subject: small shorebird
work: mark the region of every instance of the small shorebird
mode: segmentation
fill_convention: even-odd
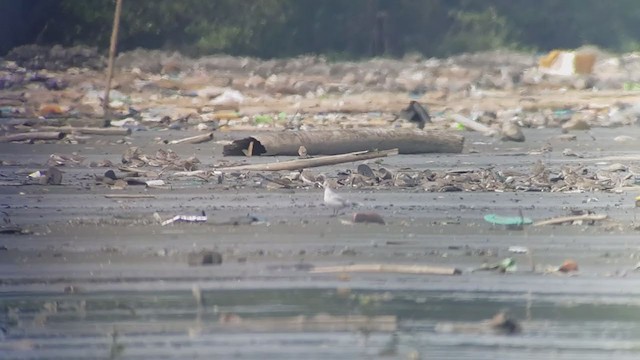
[[[329,207],[333,209],[333,216],[337,216],[339,211],[345,208],[353,205],[357,205],[357,204],[346,199],[337,193],[331,188],[328,180],[325,180],[322,185],[324,188],[324,203]]]

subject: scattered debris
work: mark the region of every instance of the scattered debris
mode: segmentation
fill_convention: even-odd
[[[130,147],[122,156],[122,163],[132,168],[136,168],[146,166],[161,167],[165,170],[179,170],[192,171],[197,169],[200,160],[194,156],[182,160],[179,155],[173,151],[160,149],[152,156],[142,153],[138,147]],[[120,169],[124,171],[121,167]]]
[[[82,156],[74,154],[69,155],[65,154],[51,154],[48,159],[46,165],[51,167],[58,166],[77,166],[82,165],[86,158]]]
[[[154,180],[149,180],[145,181],[146,186],[149,187],[153,188],[158,187],[162,187],[166,184],[164,180],[158,179]]]
[[[466,323],[460,322],[440,322],[436,324],[435,331],[439,333],[452,333],[475,334],[513,335],[518,334],[522,332],[522,327],[518,321],[510,316],[508,310],[504,310],[499,312],[490,319],[477,322],[470,322]]]
[[[247,216],[242,216],[232,217],[225,221],[213,223],[216,225],[222,226],[223,225],[239,226],[244,225],[260,225],[264,224],[269,225],[269,222],[264,218],[256,215],[250,214],[245,215]]]
[[[527,247],[521,246],[510,246],[508,249],[509,252],[519,254],[524,254],[528,253],[529,249]]]
[[[28,178],[38,180],[39,183],[43,185],[60,185],[62,182],[62,172],[56,168],[52,166],[48,170],[44,171],[42,170],[34,172],[28,175]]]
[[[202,211],[201,215],[177,215],[172,218],[166,220],[161,223],[162,226],[170,225],[171,224],[180,222],[193,223],[207,222],[207,217],[204,211]]]
[[[497,271],[501,273],[508,273],[517,271],[517,267],[515,259],[511,258],[506,258],[495,264],[483,264],[481,268],[476,269],[473,271],[489,270],[493,270]]]

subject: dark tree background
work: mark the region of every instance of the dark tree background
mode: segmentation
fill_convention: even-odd
[[[616,51],[640,50],[640,0],[393,0],[124,0],[120,45],[121,51],[138,47],[178,50],[193,55],[221,53],[262,57],[283,57],[304,54],[323,54],[330,58],[348,59],[375,56],[402,56],[408,53],[420,53],[426,56],[444,56],[461,52],[505,48],[541,51],[556,48],[572,48],[590,44]],[[28,43],[73,45],[82,44],[107,49],[115,0],[0,0],[0,55],[19,45]]]

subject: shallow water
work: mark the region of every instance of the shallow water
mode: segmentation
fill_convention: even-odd
[[[179,358],[183,357],[232,358],[334,358],[343,359],[376,357],[384,353],[396,359],[419,355],[423,359],[490,359],[502,356],[509,358],[582,359],[598,359],[606,355],[620,360],[640,357],[640,296],[619,297],[615,302],[594,304],[588,302],[572,303],[562,296],[519,294],[504,298],[488,292],[396,291],[375,291],[353,290],[347,292],[334,289],[275,289],[271,290],[215,290],[202,292],[203,304],[199,309],[190,291],[103,292],[59,295],[33,292],[3,296],[0,305],[4,309],[19,309],[17,317],[2,316],[2,323],[13,322],[0,348],[2,358],[40,358],[59,359],[108,357],[113,341],[111,335],[115,328],[118,334],[116,343],[124,347],[122,358]],[[330,331],[319,329],[288,329],[276,320],[298,315],[312,316],[324,313],[335,315],[395,315],[397,319],[396,331]],[[504,308],[510,309],[512,315],[522,320],[523,333],[513,335],[437,332],[438,324],[476,323]],[[219,321],[220,314],[232,314],[242,317],[245,326],[239,328]],[[56,312],[49,312],[44,323],[36,325],[46,306],[55,302],[57,306]],[[6,347],[27,339],[31,344],[29,349],[10,350]],[[251,328],[251,322],[269,318],[257,328]]]

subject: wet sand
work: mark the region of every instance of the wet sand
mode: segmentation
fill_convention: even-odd
[[[121,358],[180,358],[201,356],[221,358],[372,358],[386,353],[393,358],[467,358],[471,359],[518,358],[597,359],[614,354],[616,359],[636,359],[640,354],[638,307],[640,303],[640,273],[633,270],[640,261],[640,209],[633,207],[638,187],[612,192],[553,193],[533,192],[426,192],[421,189],[337,189],[362,207],[331,218],[332,210],[323,205],[321,188],[272,189],[257,176],[242,186],[235,186],[230,176],[221,184],[193,178],[168,179],[169,189],[153,189],[135,185],[119,191],[95,183],[94,174],[102,175],[107,168],[89,168],[86,163],[108,159],[117,165],[129,144],[112,144],[110,139],[95,137],[82,144],[1,144],[0,155],[20,165],[1,167],[0,204],[13,223],[31,231],[26,235],[0,235],[0,303],[3,309],[0,323],[6,331],[0,346],[1,358],[108,358],[122,344]],[[391,169],[436,170],[495,168],[527,172],[539,158],[552,168],[579,163],[595,170],[616,163],[639,167],[640,147],[634,143],[616,143],[612,139],[620,134],[640,138],[638,126],[577,132],[577,142],[555,144],[551,154],[528,155],[560,132],[556,129],[528,130],[526,143],[507,143],[468,132],[463,154],[402,155],[383,159],[382,165]],[[261,331],[232,328],[219,320],[223,312],[253,319],[328,313],[334,315],[397,315],[396,341],[390,331],[290,330],[274,327]],[[457,267],[464,272],[458,276],[441,276],[378,273],[320,274],[308,272],[310,267],[356,263],[418,264]],[[523,324],[524,332],[517,336],[446,334],[435,331],[438,321],[461,322],[484,320],[506,306]],[[571,208],[607,214],[609,219],[595,224],[544,226],[513,230],[492,226],[483,220],[485,214],[517,215],[519,210],[535,221],[568,214]],[[222,160],[222,144],[162,145],[153,139],[159,132],[136,132],[130,141],[147,153],[170,148],[183,157],[197,155],[205,169]],[[24,180],[28,173],[41,169],[51,153],[76,153],[87,157],[83,166],[63,168],[63,185],[10,185]],[[188,254],[204,249],[215,250],[223,255],[222,265],[188,266]],[[207,223],[161,226],[154,218],[154,212],[164,219],[177,215],[195,215],[204,210],[208,217]],[[515,258],[518,270],[509,274],[471,270],[507,257]],[[354,210],[375,211],[384,217],[386,224],[345,224]],[[580,272],[573,274],[544,274],[542,269],[559,265],[567,258],[577,260]],[[265,221],[259,224],[234,226],[221,223],[250,213]],[[354,170],[358,164],[342,164],[313,170],[333,177],[340,171]],[[108,199],[103,195],[120,193],[154,195],[144,199]],[[289,158],[224,158],[233,161],[270,162]],[[582,153],[584,158],[562,156],[564,147]],[[238,132],[216,133],[216,140],[239,137]],[[510,253],[510,246],[525,246],[530,254]],[[196,134],[175,131],[175,138]]]

